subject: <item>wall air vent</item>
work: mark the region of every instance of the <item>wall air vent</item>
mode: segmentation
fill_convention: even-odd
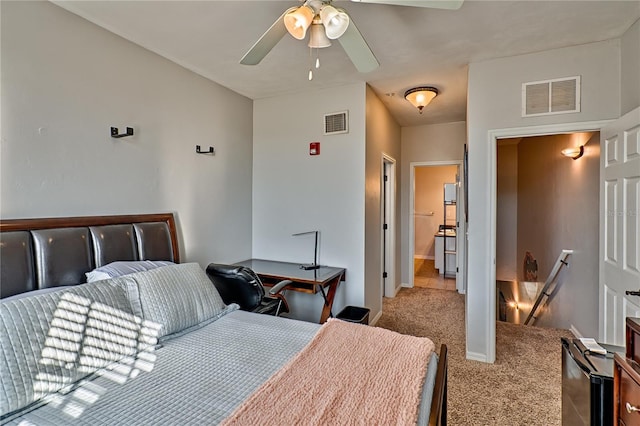
[[[340,112],[334,113],[324,115],[324,135],[330,135],[337,134],[348,133],[348,111],[344,111]]]
[[[580,76],[532,82],[522,83],[522,116],[525,117],[566,113],[571,113],[580,112]]]

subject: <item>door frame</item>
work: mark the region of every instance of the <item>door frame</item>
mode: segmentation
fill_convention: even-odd
[[[495,362],[496,334],[496,235],[497,187],[497,140],[504,138],[529,137],[580,132],[599,131],[615,119],[607,120],[578,122],[511,128],[489,130],[487,140],[489,147],[489,154],[487,160],[487,164],[489,172],[485,195],[489,201],[488,239],[486,243],[487,262],[490,266],[486,270],[485,282],[487,287],[485,290],[489,296],[487,307],[488,311],[486,317],[486,331],[487,351],[486,358],[480,359],[467,352],[467,358],[491,363]],[[469,305],[466,304],[466,317],[469,317]],[[599,240],[599,245],[603,244]]]
[[[395,159],[389,155],[383,152],[381,162],[381,223],[384,224],[384,212],[387,211],[387,221],[388,227],[385,241],[385,230],[381,228],[381,269],[380,273],[381,287],[382,291],[380,300],[382,304],[382,297],[395,297],[399,288],[395,286],[396,280],[396,219],[397,197],[396,198],[397,163]],[[385,166],[389,167],[388,179],[386,183],[384,179],[385,171]],[[387,272],[387,279],[383,278],[383,272]],[[386,198],[382,195],[386,193]]]
[[[415,228],[414,222],[415,202],[415,167],[458,166],[458,178],[460,182],[458,190],[458,197],[464,197],[464,188],[463,181],[464,177],[462,160],[444,160],[442,161],[433,161],[409,162],[410,174],[409,206],[408,217],[409,243],[409,266],[408,264],[409,278],[408,287],[413,288],[414,284]],[[458,235],[456,245],[457,252],[456,257],[457,272],[456,275],[456,289],[463,294],[465,290],[463,277],[466,277],[465,262],[459,261],[466,259],[466,244],[459,244],[463,235]],[[456,205],[456,220],[459,225],[463,224],[464,220],[464,211],[460,208],[460,204]],[[459,234],[463,234],[466,231],[460,231],[460,227],[458,227]]]

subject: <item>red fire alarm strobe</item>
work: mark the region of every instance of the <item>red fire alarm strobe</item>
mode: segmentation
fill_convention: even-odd
[[[320,153],[320,142],[311,142],[310,145],[309,150],[309,154],[312,155],[319,155]]]

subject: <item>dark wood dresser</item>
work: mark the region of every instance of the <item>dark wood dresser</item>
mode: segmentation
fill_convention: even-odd
[[[626,318],[626,346],[625,357],[617,353],[614,356],[615,367],[614,372],[614,424],[627,426],[636,425],[640,425],[640,318]]]

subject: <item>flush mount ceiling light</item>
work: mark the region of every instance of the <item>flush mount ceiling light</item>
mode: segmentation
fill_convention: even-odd
[[[562,150],[561,153],[565,156],[571,158],[575,160],[583,156],[584,152],[584,147],[585,146],[581,145],[579,147],[567,148]]]
[[[436,88],[428,86],[418,87],[407,90],[404,95],[405,99],[409,101],[412,105],[418,108],[420,115],[423,111],[423,108],[429,104],[438,94],[438,90]]]

